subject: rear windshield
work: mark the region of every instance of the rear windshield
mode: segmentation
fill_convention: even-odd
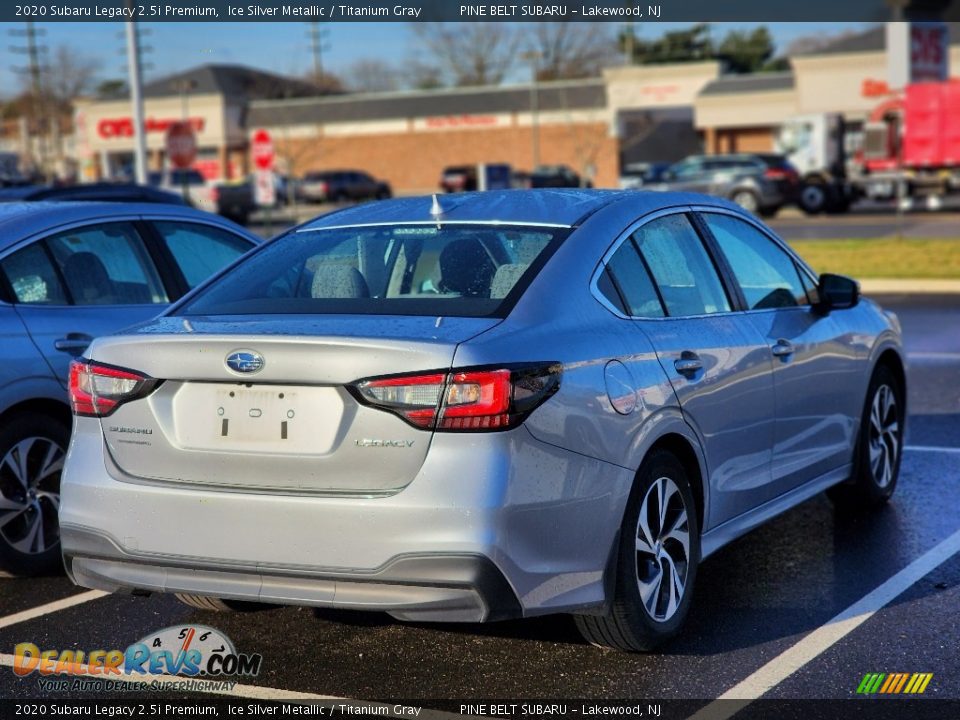
[[[504,317],[567,233],[568,229],[519,226],[461,225],[393,225],[309,230],[288,233],[258,250],[176,310],[177,315],[315,314],[369,314],[482,317]]]

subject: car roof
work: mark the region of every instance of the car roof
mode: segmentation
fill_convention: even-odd
[[[663,208],[694,204],[733,207],[730,203],[704,195],[690,193],[568,188],[518,189],[397,198],[358,205],[331,212],[301,226],[299,232],[335,227],[385,224],[434,223],[438,218],[430,214],[435,197],[443,212],[439,222],[525,224],[574,227],[596,212],[613,204],[628,203],[637,216]]]
[[[78,201],[40,201],[36,202],[20,202],[0,203],[0,251],[31,235],[68,224],[90,220],[101,220],[108,221],[118,216],[130,217],[143,215],[202,220],[223,226],[253,239],[252,235],[241,228],[215,215],[188,207],[155,203]]]

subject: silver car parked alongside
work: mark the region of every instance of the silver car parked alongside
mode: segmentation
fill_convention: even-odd
[[[152,321],[94,344],[70,371],[75,428],[64,473],[61,530],[66,566],[76,584],[108,590],[176,593],[195,608],[231,609],[245,602],[315,605],[385,611],[402,620],[476,621],[572,612],[583,634],[594,643],[630,650],[648,650],[677,632],[690,606],[698,564],[724,544],[825,489],[841,503],[874,504],[888,499],[896,486],[904,429],[905,374],[898,322],[860,294],[854,281],[830,274],[818,277],[765,226],[731,203],[698,195],[545,189],[402,199],[335,211],[266,244]]]

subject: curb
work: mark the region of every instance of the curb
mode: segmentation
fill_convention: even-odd
[[[861,292],[865,294],[960,294],[960,280],[952,279],[865,279],[860,282]]]

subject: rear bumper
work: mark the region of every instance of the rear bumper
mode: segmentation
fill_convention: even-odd
[[[98,530],[67,525],[61,528],[67,572],[75,584],[111,592],[129,592],[140,591],[196,594],[256,602],[326,606],[363,610],[384,611],[401,620],[414,621],[482,622],[520,617],[522,613],[519,601],[503,575],[488,558],[476,555],[412,556],[398,558],[372,573],[326,574],[298,569],[206,566],[194,559],[160,558],[125,552],[115,540]]]
[[[372,497],[233,490],[148,481],[123,474],[112,461],[95,418],[77,418],[62,481],[61,527],[64,558],[72,578],[80,585],[112,591],[179,592],[267,602],[382,610],[404,619],[479,621],[599,608],[605,606],[607,569],[633,478],[632,471],[537,441],[524,427],[501,433],[469,434],[437,433],[415,479],[393,495]]]

